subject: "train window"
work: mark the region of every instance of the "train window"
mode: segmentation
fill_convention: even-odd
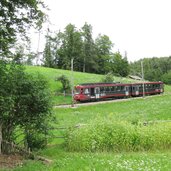
[[[123,91],[124,90],[124,86],[121,86],[121,91]]]
[[[88,88],[84,89],[84,94],[89,94],[90,92]]]
[[[117,91],[120,91],[121,90],[121,86],[117,86]]]
[[[106,87],[106,91],[109,92],[110,91],[110,87]]]
[[[104,87],[100,87],[100,92],[104,92]]]
[[[76,94],[80,94],[80,89],[79,88],[75,88],[74,94],[75,93]]]
[[[152,86],[153,88],[157,88],[157,85],[153,84]]]
[[[111,92],[114,92],[115,91],[115,87],[111,87]]]

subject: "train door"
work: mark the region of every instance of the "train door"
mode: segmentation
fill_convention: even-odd
[[[125,95],[128,96],[129,96],[129,87],[127,85],[125,88]]]
[[[95,88],[90,88],[90,96],[92,96],[90,97],[95,96],[94,89]]]
[[[99,99],[100,97],[100,89],[101,88],[97,87],[95,89],[95,95],[96,99]]]
[[[139,86],[138,85],[134,85],[132,88],[132,95],[138,96],[139,94]]]
[[[135,95],[137,95],[138,97],[139,93],[139,86],[137,86],[139,85],[135,86]]]

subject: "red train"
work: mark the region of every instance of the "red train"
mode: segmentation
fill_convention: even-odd
[[[126,84],[118,83],[90,83],[82,84],[75,86],[74,100],[82,102],[85,101],[92,101],[109,98],[121,98],[130,97],[143,96],[143,92],[145,95],[149,95],[160,94],[164,92],[164,86],[163,82],[147,82],[143,83],[137,83],[129,84],[131,83]]]

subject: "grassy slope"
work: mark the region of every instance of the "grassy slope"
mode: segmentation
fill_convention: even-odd
[[[67,70],[55,69],[43,67],[33,66],[26,66],[26,71],[30,72],[28,73],[33,73],[33,74],[38,72],[42,74],[49,82],[51,91],[59,91],[61,89],[61,85],[60,83],[55,81],[55,77],[56,78],[62,75],[62,74],[67,76],[69,80],[71,77],[71,71]],[[99,82],[103,76],[102,75],[92,74],[78,72],[74,72],[73,77],[74,75],[74,84],[76,85],[80,83],[87,82]]]
[[[71,79],[71,71],[67,70],[55,69],[43,67],[33,66],[26,66],[26,71],[32,74],[39,73],[40,73],[48,80],[50,89],[53,94],[54,94],[61,91],[62,86],[60,82],[56,82],[55,79],[56,78],[62,75],[62,74],[67,76],[70,81]],[[100,82],[103,77],[103,75],[86,73],[78,72],[74,72],[73,76],[74,78],[74,85],[80,84],[81,83],[96,82]],[[60,104],[67,104],[71,103],[71,97],[69,96],[64,97],[62,96],[53,95],[53,100],[55,104],[55,105]],[[114,77],[115,81],[118,82],[118,81],[123,82],[132,82],[133,80],[125,78]]]
[[[63,140],[59,139],[52,139],[47,149],[40,151],[40,154],[48,157],[49,158],[53,159],[54,163],[50,166],[46,166],[39,162],[35,161],[31,161],[29,162],[21,168],[17,168],[16,170],[25,170],[29,171],[38,170],[66,170],[70,171],[81,170],[158,170],[169,171],[171,167],[171,152],[169,151],[148,152],[128,153],[121,153],[115,154],[111,152],[95,153],[75,153],[67,152],[62,144]],[[65,109],[61,108],[54,109],[54,113],[58,121],[54,126],[72,126],[79,123],[86,123],[91,120],[97,117],[109,117],[126,120],[136,121],[137,120],[145,121],[150,120],[171,120],[171,97],[169,92],[171,92],[171,87],[166,85],[166,93],[161,96],[156,96],[148,97],[144,99],[133,99],[126,101],[114,103],[106,104],[100,104],[91,106],[87,106],[76,108],[69,108]],[[61,74],[70,74],[69,71],[56,70],[52,69],[48,69],[40,67],[29,67],[26,69],[30,72],[36,72],[38,70],[46,76],[49,80],[51,85],[51,89],[54,90],[56,89],[56,84],[53,79]],[[77,73],[74,73],[75,81],[76,83],[83,82],[88,82],[99,81],[102,77],[101,75]],[[63,134],[63,131],[54,131],[53,133],[57,136]]]

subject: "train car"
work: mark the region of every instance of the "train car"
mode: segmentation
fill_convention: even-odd
[[[163,82],[147,82],[143,83],[138,83],[132,84],[131,91],[131,96],[142,96],[144,92],[144,95],[148,95],[159,94],[164,92],[164,86]]]
[[[142,96],[144,92],[145,95],[159,94],[164,92],[163,82],[147,82],[145,83],[136,83],[132,84],[112,83],[90,83],[82,84],[75,86],[74,100],[82,102],[85,101],[92,101],[110,98],[122,98],[134,96]]]
[[[131,84],[112,83],[111,83],[89,83],[85,84],[82,84],[75,86],[75,90],[74,99],[77,101],[90,101],[103,99],[110,98],[114,98],[127,97],[131,95]]]

